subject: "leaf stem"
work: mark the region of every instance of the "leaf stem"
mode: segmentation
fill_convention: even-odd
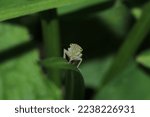
[[[57,16],[57,12],[56,9],[52,9],[52,10],[45,11],[41,13],[42,30],[43,34],[44,45],[45,55],[46,58],[56,57],[60,56],[60,44],[59,29],[59,25]],[[48,74],[48,75],[53,82],[58,86],[60,86],[60,75],[58,70],[54,69],[49,69],[47,70]]]

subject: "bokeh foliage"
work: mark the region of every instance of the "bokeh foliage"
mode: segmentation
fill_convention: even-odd
[[[29,32],[28,32],[26,28],[20,26],[8,24],[2,23],[4,24],[0,24],[0,29],[1,39],[0,44],[1,54],[0,79],[1,84],[0,87],[0,98],[3,99],[59,99],[60,95],[60,92],[58,88],[52,83],[48,81],[44,75],[42,75],[42,72],[38,64],[39,59],[38,50],[34,48],[33,43],[32,45],[33,42],[29,40],[30,38]]]
[[[150,99],[149,89],[150,87],[150,75],[149,66],[150,59],[149,44],[150,14],[149,16],[150,6],[150,2],[147,0],[129,0],[131,1],[123,0],[41,0],[14,0],[16,1],[8,0],[0,0],[0,58],[0,99],[62,99],[62,95],[65,84],[64,77],[67,79],[67,87],[68,95],[66,99],[77,99],[79,88],[84,89],[84,81],[85,83],[85,99]],[[67,49],[70,43],[78,43],[83,49],[83,62],[79,70],[70,65],[61,58],[56,58],[53,53],[59,55],[59,51],[63,52],[63,48]],[[59,78],[60,82],[62,82],[62,87],[58,87],[51,79],[53,78],[47,76],[48,69],[63,69]],[[56,11],[54,23],[48,23],[43,27],[41,27],[41,18],[45,18],[41,14],[46,13],[47,17],[51,18],[54,10]],[[46,42],[43,43],[42,31],[48,32],[46,34]],[[48,52],[50,52],[50,57],[43,60],[44,56]],[[49,50],[44,50],[45,44]],[[54,43],[56,37],[59,42]],[[59,21],[57,25],[55,20]],[[56,49],[52,49],[52,47],[56,47]],[[69,90],[72,86],[73,90]],[[58,34],[58,27],[60,32]]]

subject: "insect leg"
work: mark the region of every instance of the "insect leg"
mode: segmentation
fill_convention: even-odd
[[[67,51],[68,50],[64,49],[63,54],[63,58],[66,59]]]
[[[81,58],[76,59],[80,61],[79,62],[77,66],[78,69],[82,61],[82,58]]]

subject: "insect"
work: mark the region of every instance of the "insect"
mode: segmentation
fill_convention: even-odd
[[[67,59],[66,58],[66,54],[67,55],[69,59],[69,63],[73,62],[74,61],[79,61],[78,65],[77,63],[77,69],[79,67],[82,61],[82,53],[83,49],[77,44],[75,44],[71,43],[69,48],[67,49],[69,50],[64,49],[63,58]]]

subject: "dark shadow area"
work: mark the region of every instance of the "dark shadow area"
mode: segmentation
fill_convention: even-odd
[[[102,20],[95,18],[97,17],[93,17],[85,20],[64,20],[66,19],[61,20],[60,24],[61,28],[61,35],[63,43],[63,47],[68,48],[69,44],[72,43],[78,43],[82,47],[84,48],[83,52],[83,56],[84,60],[87,59],[99,57],[105,56],[112,53],[116,51],[122,42],[123,40],[118,37],[104,24]]]
[[[93,96],[94,98],[95,92],[92,88],[91,88],[86,88],[85,91],[85,100],[92,100]]]
[[[124,37],[120,37],[114,33],[114,32],[111,28],[106,25],[104,20],[103,20],[99,17],[97,17],[96,13],[100,13],[102,10],[102,13],[105,9],[107,10],[113,6],[116,1],[109,1],[104,3],[91,6],[91,7],[84,8],[75,12],[64,15],[60,17],[60,25],[62,42],[62,48],[68,48],[69,44],[72,43],[78,43],[82,47],[84,48],[83,52],[83,56],[84,60],[94,58],[106,56],[109,54],[111,54],[117,51],[126,35],[124,35]],[[131,29],[130,28],[134,22],[132,18],[128,21],[129,28],[127,29]]]
[[[136,55],[140,54],[141,52],[147,49],[150,49],[150,34],[148,34],[139,47],[137,53],[136,51]]]
[[[31,50],[35,48],[36,47],[34,43],[34,41],[30,41],[19,45],[12,48],[10,48],[0,53],[0,63],[2,63],[14,58],[18,57]]]
[[[124,3],[125,4],[130,8],[135,7],[140,7],[144,4],[150,0],[122,0]]]

